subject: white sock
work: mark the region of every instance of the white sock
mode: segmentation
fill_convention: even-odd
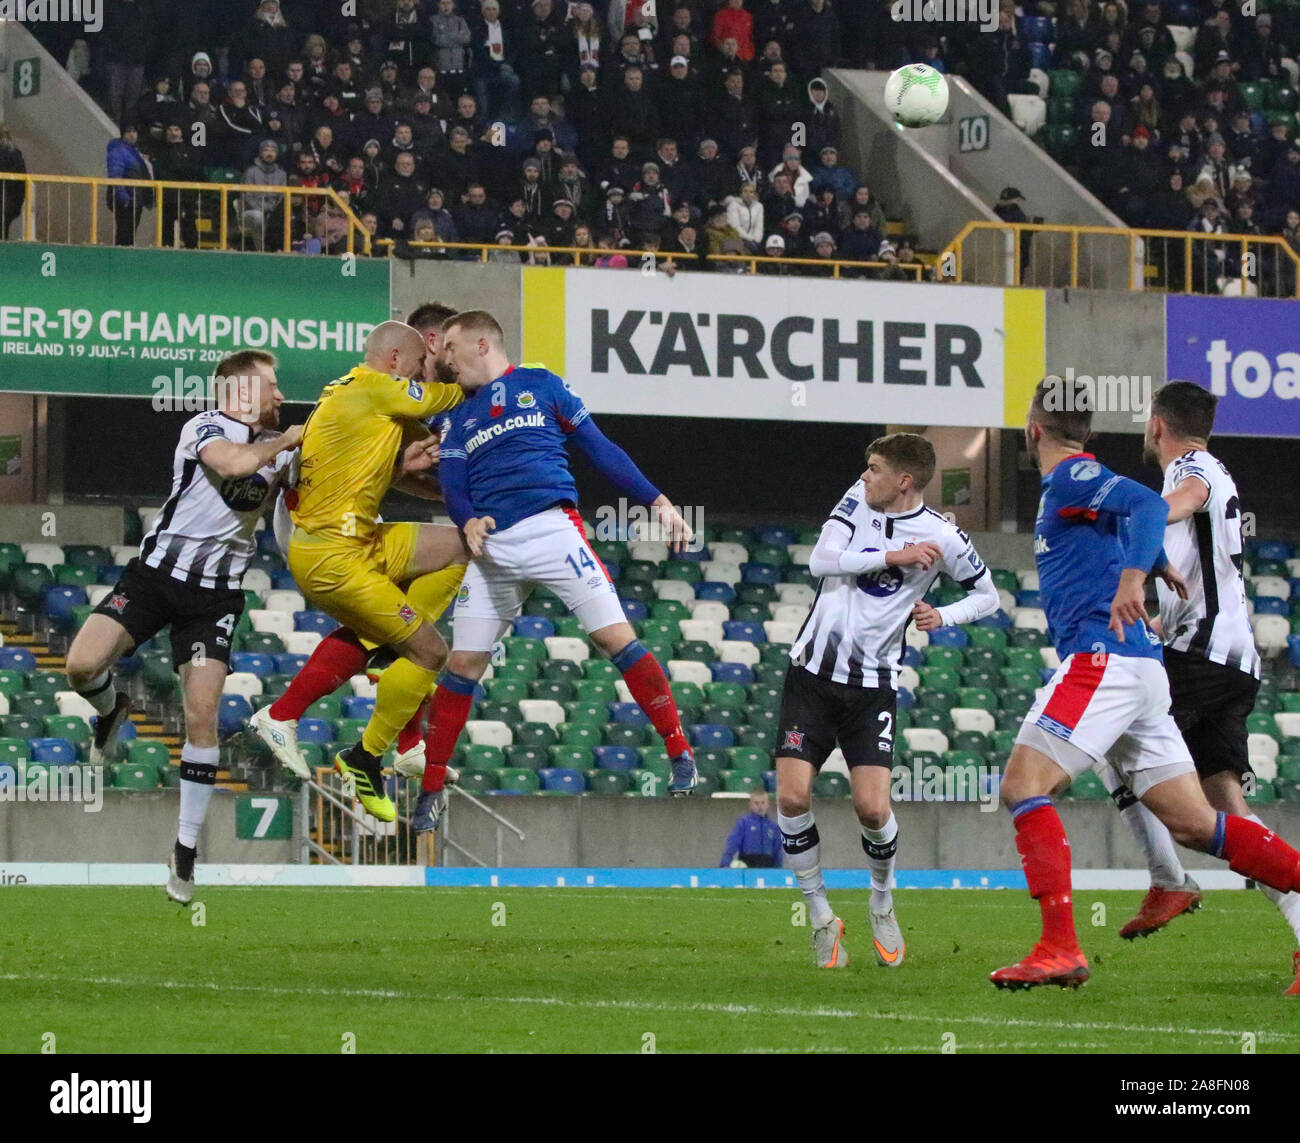
[[[892,887],[897,847],[898,824],[892,811],[888,820],[879,830],[862,826],[862,847],[866,854],[872,882],[870,909],[874,912],[888,912],[892,907]]]
[[[819,928],[829,923],[835,916],[828,901],[820,866],[820,842],[812,812],[807,812],[790,818],[778,813],[778,825],[782,832],[786,866],[793,871],[808,904],[812,928]]]
[[[85,690],[76,692],[91,704],[99,715],[105,716],[111,713],[116,702],[116,691],[112,684],[111,672],[105,670],[91,680]]]
[[[198,837],[213,793],[220,754],[219,747],[199,748],[186,741],[182,749],[179,820],[177,838],[182,845],[192,848],[197,846]]]
[[[1300,944],[1300,893],[1291,892],[1283,893],[1256,881],[1257,886],[1270,901],[1277,906],[1293,930],[1298,944]],[[1254,813],[1247,815],[1249,820],[1268,828]]]
[[[1152,886],[1172,890],[1180,889],[1184,885],[1187,875],[1178,856],[1176,844],[1167,828],[1127,787],[1117,780],[1107,766],[1106,771],[1113,777],[1102,776],[1119,811],[1121,819],[1133,835],[1144,852],[1150,873]]]

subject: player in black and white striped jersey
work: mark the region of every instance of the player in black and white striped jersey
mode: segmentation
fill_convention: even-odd
[[[843,924],[829,906],[820,867],[820,840],[810,807],[813,780],[837,742],[844,754],[873,884],[869,913],[877,959],[887,966],[901,965],[906,948],[893,909],[891,886],[899,831],[890,804],[896,693],[909,622],[926,631],[973,621],[998,609],[998,595],[987,570],[964,531],[923,504],[921,493],[935,472],[934,446],[919,434],[899,433],[873,440],[867,451],[867,468],[825,522],[808,567],[823,580],[793,646],[783,691],[777,741],[778,820],[788,861],[809,906],[818,967],[844,967],[849,959],[842,944]],[[922,600],[942,571],[966,588],[967,598],[937,610]]]
[[[1215,809],[1258,821],[1243,798],[1243,782],[1250,773],[1247,720],[1254,707],[1261,676],[1261,660],[1255,645],[1243,576],[1242,512],[1237,487],[1226,467],[1207,450],[1218,398],[1192,382],[1174,381],[1162,387],[1154,396],[1145,435],[1144,457],[1164,470],[1162,493],[1170,507],[1163,544],[1170,566],[1186,580],[1186,600],[1159,582],[1160,625],[1174,717],[1192,756],[1209,802]],[[1167,829],[1105,767],[1103,776],[1122,815],[1146,852],[1153,884],[1137,916],[1120,930],[1125,939],[1148,935],[1200,903],[1199,890],[1183,868]],[[1300,895],[1260,888],[1279,907],[1300,942]],[[1300,950],[1293,955],[1296,978],[1287,994],[1300,996]]]
[[[191,900],[197,840],[215,782],[219,753],[216,715],[229,664],[233,631],[243,611],[242,579],[254,552],[257,519],[272,504],[302,433],[301,425],[278,432],[282,395],[277,385],[274,355],[257,350],[234,353],[219,364],[215,381],[215,407],[187,421],[175,451],[172,490],[143,543],[114,588],[88,618],[69,648],[66,669],[71,686],[99,711],[91,752],[91,764],[104,765],[130,708],[129,698],[114,689],[111,671],[115,661],[169,626],[173,663],[181,679],[186,732],[182,753],[179,824],[166,892],[179,903]]]

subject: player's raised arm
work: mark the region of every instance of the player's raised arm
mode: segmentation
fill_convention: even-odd
[[[282,452],[295,450],[301,442],[302,426],[292,426],[282,434],[251,443],[238,443],[225,436],[221,427],[215,424],[203,428],[208,434],[199,438],[194,445],[199,461],[223,479],[238,479],[252,475],[271,462]]]
[[[846,550],[853,535],[853,526],[841,513],[849,505],[856,507],[863,493],[855,486],[846,493],[824,525],[809,560],[809,573],[817,577],[871,574],[889,566],[917,566],[928,569],[941,555],[940,548],[927,541],[906,545],[901,549],[889,552],[875,549],[853,552]]]
[[[919,630],[930,631],[942,626],[955,626],[976,621],[995,612],[999,605],[998,593],[986,566],[965,534],[958,531],[952,535],[944,561],[945,570],[967,593],[965,598],[936,609],[920,599],[913,609],[913,619]]]

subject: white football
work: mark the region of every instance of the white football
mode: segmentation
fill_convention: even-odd
[[[897,123],[907,127],[918,127],[936,123],[947,111],[949,96],[947,81],[943,74],[925,64],[911,64],[895,70],[889,77],[884,88],[884,99],[886,107]]]

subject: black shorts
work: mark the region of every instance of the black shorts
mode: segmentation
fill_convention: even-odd
[[[1242,777],[1251,771],[1248,758],[1246,722],[1254,707],[1260,681],[1237,669],[1211,662],[1201,657],[1166,648],[1164,652],[1165,667],[1169,680],[1172,703],[1171,711],[1187,745],[1199,775],[1203,778],[1230,771]]]
[[[799,666],[791,664],[785,678],[782,695],[776,756],[803,759],[819,770],[837,743],[843,752],[848,767],[879,766],[892,769],[896,692],[887,688],[868,688],[825,680]]]
[[[192,586],[144,563],[137,556],[128,564],[117,584],[94,611],[121,623],[138,647],[169,625],[174,668],[201,657],[229,664],[234,629],[243,613],[245,601],[242,591],[231,589],[215,589]]]

